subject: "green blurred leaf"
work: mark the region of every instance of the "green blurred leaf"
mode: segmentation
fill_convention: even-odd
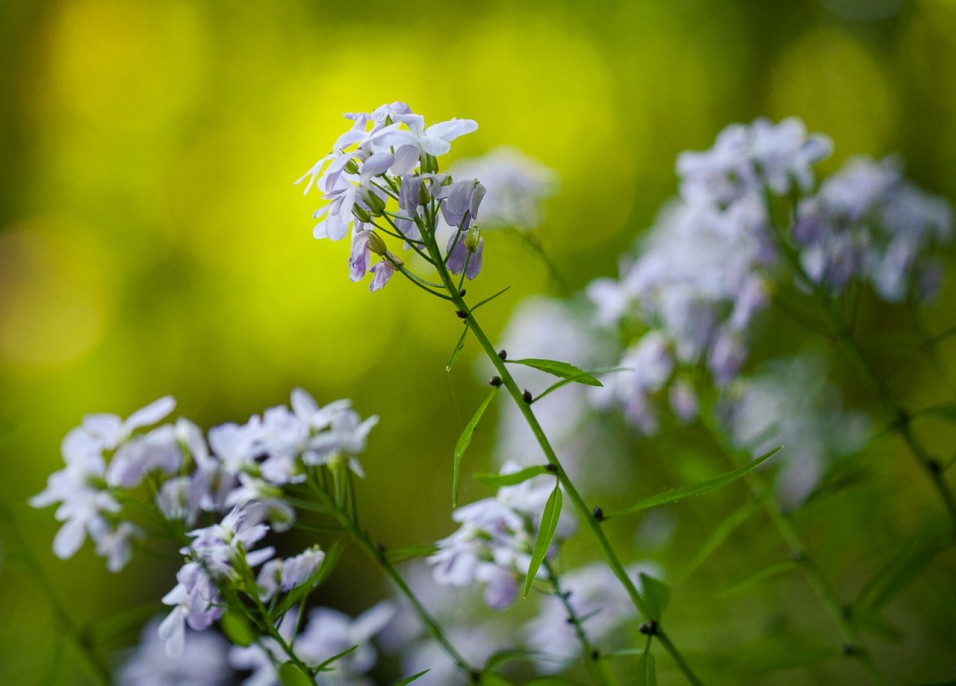
[[[494,389],[481,404],[471,419],[463,430],[457,442],[454,453],[453,482],[452,507],[457,507],[457,501],[460,476],[460,466],[461,460],[465,452],[473,437],[474,431],[487,408],[495,396],[497,389]]]
[[[635,686],[656,686],[657,682],[656,673],[656,664],[654,655],[647,649],[641,655],[637,664]]]
[[[526,684],[526,686],[578,686],[578,682],[559,676],[548,676],[534,679]]]
[[[795,564],[792,560],[788,560],[773,564],[761,569],[742,580],[718,592],[716,597],[725,597],[733,595],[762,582],[787,572],[794,568]]]
[[[902,641],[904,637],[904,633],[892,623],[877,612],[872,612],[858,607],[853,608],[852,617],[853,623],[863,631],[870,634],[892,642],[898,642]]]
[[[393,686],[406,686],[411,683],[415,681],[429,672],[431,670],[427,669],[402,679],[394,684]]]
[[[758,508],[752,500],[747,502],[741,507],[730,514],[711,534],[698,551],[689,564],[681,579],[685,580],[731,536]]]
[[[315,686],[315,681],[311,675],[304,672],[299,666],[292,662],[286,662],[279,667],[278,672],[279,681],[284,686]]]
[[[578,380],[579,376],[572,376],[561,380],[548,387],[545,391],[536,396],[535,401],[539,400],[554,391],[570,383],[574,383]],[[603,367],[584,372],[582,374],[589,376],[620,371],[626,371],[628,368],[620,367]]]
[[[433,554],[437,548],[433,545],[421,545],[419,546],[406,546],[387,551],[386,558],[390,564],[398,564],[413,559],[427,556]]]
[[[936,405],[930,406],[913,413],[913,417],[924,416],[934,416],[948,421],[952,423],[956,423],[956,403],[944,403]]]
[[[643,596],[650,614],[649,619],[659,622],[664,611],[669,604],[670,596],[670,588],[663,582],[644,573],[639,574],[642,586]]]
[[[236,645],[244,647],[248,647],[259,637],[250,624],[247,618],[238,612],[231,610],[225,613],[220,620],[220,625],[223,632],[230,642]]]
[[[327,668],[335,662],[357,650],[359,646],[358,645],[354,645],[349,648],[338,653],[330,657],[321,663],[316,668],[316,672],[327,671],[331,671]]]
[[[571,364],[552,360],[532,358],[517,360],[506,360],[506,363],[513,364],[518,364],[534,368],[539,370],[567,380],[593,386],[600,386],[604,385],[600,381],[590,374]]]
[[[603,519],[607,520],[662,505],[677,502],[686,498],[698,495],[730,483],[744,476],[758,467],[779,451],[782,447],[778,447],[742,466],[713,478],[667,491],[640,501],[626,508],[605,515]]]
[[[479,683],[483,686],[512,686],[512,683],[500,675],[493,672],[484,672],[482,675]]]
[[[523,591],[523,597],[527,597],[539,568],[547,553],[556,530],[561,511],[563,500],[563,495],[558,482],[549,497],[543,511],[540,529],[533,551]]]
[[[461,353],[469,330],[467,323],[466,323],[463,331],[446,365],[446,372],[450,372]]]
[[[864,586],[857,597],[856,605],[871,611],[877,610],[902,592],[928,564],[945,546],[937,537],[930,535],[909,539]]]
[[[496,652],[489,657],[485,663],[484,669],[488,670],[492,670],[508,662],[519,660],[530,660],[535,658],[539,653],[531,650],[511,649]]]
[[[513,486],[540,475],[549,473],[548,469],[543,466],[531,466],[514,473],[506,474],[484,473],[475,474],[474,479],[482,484],[493,488],[497,488],[505,486]]]

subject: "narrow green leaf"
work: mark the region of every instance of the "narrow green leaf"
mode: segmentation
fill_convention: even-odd
[[[952,422],[956,422],[956,403],[943,403],[921,409],[913,414],[913,417],[931,415]]]
[[[788,560],[770,565],[760,570],[740,581],[718,592],[715,597],[726,597],[740,592],[752,586],[789,571],[794,567],[795,563],[791,560]]]
[[[257,634],[245,616],[238,612],[231,610],[224,614],[220,620],[220,626],[225,636],[235,645],[243,647],[249,647],[257,638]]]
[[[410,684],[426,674],[431,670],[427,669],[402,679],[394,684],[394,686],[406,686]]]
[[[517,485],[536,476],[549,473],[546,467],[538,465],[539,466],[532,466],[510,474],[480,473],[474,475],[475,480],[484,485],[494,488]]]
[[[463,430],[457,442],[454,453],[453,480],[452,506],[457,508],[457,501],[460,476],[460,465],[463,455],[471,441],[475,430],[482,416],[496,394],[497,388],[487,396]]]
[[[563,495],[558,483],[555,483],[555,487],[548,499],[543,512],[540,529],[533,551],[524,587],[523,597],[527,597],[539,568],[547,553],[554,535],[560,515],[563,501]]]
[[[663,582],[641,572],[640,577],[644,599],[650,614],[649,618],[660,623],[661,617],[669,602],[670,596],[670,588]]]
[[[640,501],[626,508],[604,515],[605,520],[633,513],[665,504],[677,502],[686,498],[698,495],[725,485],[744,476],[761,465],[782,448],[778,447],[742,466],[713,478],[667,491]]]
[[[511,288],[511,286],[507,286],[489,297],[484,299],[469,309],[473,312],[488,303],[495,299],[507,291]]]
[[[509,649],[496,652],[489,657],[485,662],[484,669],[489,671],[497,668],[509,662],[523,660],[531,661],[541,654],[536,651],[515,649]]]
[[[332,671],[328,669],[331,664],[352,653],[358,649],[359,645],[354,645],[349,648],[338,653],[332,656],[321,663],[315,668],[317,672],[326,671]]]
[[[446,372],[450,372],[461,353],[469,330],[467,322],[463,328],[463,331],[446,365]]]
[[[427,556],[433,554],[437,548],[433,545],[421,545],[419,546],[407,546],[387,551],[386,558],[390,564],[398,564],[413,559]]]
[[[299,666],[292,662],[286,662],[279,667],[278,672],[279,681],[284,686],[314,686],[315,682],[310,673],[306,674]]]
[[[481,686],[512,686],[512,683],[500,675],[493,672],[486,672],[481,675],[480,682]]]
[[[922,570],[945,546],[933,536],[926,536],[908,541],[864,587],[857,598],[857,604],[870,611],[878,610],[904,590]]]
[[[635,686],[657,686],[655,657],[649,649],[643,652],[638,660],[637,667]]]
[[[528,366],[564,379],[575,382],[593,386],[602,386],[603,384],[596,378],[592,375],[571,364],[552,360],[532,358],[517,360],[506,360],[506,363]]]
[[[535,400],[539,400],[554,391],[570,383],[576,382],[582,377],[576,376],[572,376],[561,380],[550,386],[536,397]],[[600,374],[622,371],[627,371],[629,368],[621,367],[602,367],[582,373],[586,376],[594,376]]]
[[[756,510],[756,505],[751,499],[737,510],[730,514],[711,534],[698,551],[682,575],[681,580],[685,580],[729,538]]]

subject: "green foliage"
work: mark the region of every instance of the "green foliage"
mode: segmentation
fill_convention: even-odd
[[[258,637],[258,635],[245,616],[235,610],[228,610],[220,620],[220,626],[224,634],[233,644],[244,647],[248,647],[254,643]]]
[[[286,662],[281,665],[277,672],[280,684],[283,686],[315,686],[315,682],[311,674],[304,672],[299,666],[292,662]]]
[[[569,363],[545,359],[529,358],[518,360],[505,360],[509,364],[517,364],[531,367],[566,380],[592,386],[604,386],[601,382],[591,374],[582,370],[575,366]]]
[[[496,394],[497,389],[494,389],[480,405],[471,419],[462,431],[456,445],[454,452],[453,485],[452,483],[452,506],[457,508],[457,501],[460,477],[460,466],[462,458],[470,443],[473,437],[474,432],[484,413]]]
[[[404,678],[396,682],[393,686],[406,686],[412,683],[429,672],[430,670],[427,669],[422,671]]]
[[[539,533],[535,543],[524,586],[523,595],[526,598],[533,584],[536,574],[546,555],[551,544],[560,516],[563,500],[563,495],[559,484],[555,482],[555,486],[548,499],[544,508]]]
[[[632,505],[617,511],[603,515],[606,520],[662,505],[674,503],[684,499],[704,493],[730,483],[744,476],[758,467],[769,459],[782,448],[778,447],[742,466],[713,478],[670,490],[642,500]]]
[[[670,588],[664,583],[644,573],[640,573],[640,578],[643,595],[649,614],[648,619],[660,622],[663,614],[669,603],[670,599]]]

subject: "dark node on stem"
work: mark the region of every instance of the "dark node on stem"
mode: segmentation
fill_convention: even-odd
[[[567,600],[571,597],[572,593],[571,590],[568,590],[561,593],[561,597],[565,600]]]
[[[574,618],[572,617],[566,617],[565,619],[565,623],[569,625],[573,625],[576,623]]]
[[[841,649],[844,656],[856,656],[860,654],[859,649],[855,645],[848,643],[844,643]]]
[[[476,684],[480,683],[482,675],[481,671],[476,670],[472,670],[469,675],[471,682]]]
[[[791,554],[791,558],[793,562],[798,563],[798,564],[802,562],[806,559],[805,553],[801,550],[794,550]]]
[[[840,612],[841,616],[845,619],[850,619],[853,613],[851,605],[842,605],[840,608]]]
[[[658,631],[658,626],[656,621],[650,620],[649,622],[643,623],[639,626],[639,631],[643,634],[652,636],[657,635]]]
[[[936,459],[928,459],[926,463],[927,469],[935,476],[939,476],[942,472],[942,466],[940,462]]]
[[[502,379],[496,375],[491,377],[488,381],[489,385],[497,388],[502,385]]]
[[[600,658],[600,653],[598,649],[592,649],[591,653],[590,654],[590,658],[594,661],[598,661]]]
[[[467,319],[468,315],[465,311],[459,310],[457,310],[456,313],[457,316],[462,319]]]
[[[548,471],[554,473],[558,471],[558,466],[552,463],[548,463],[543,467]]]
[[[533,397],[530,391],[525,389],[522,394],[522,398],[526,404],[531,404],[533,401]]]
[[[910,416],[907,412],[903,410],[899,410],[896,415],[894,420],[894,424],[897,429],[905,429],[910,422]]]
[[[599,521],[602,521],[604,517],[603,509],[599,506],[595,506],[592,511],[594,518]]]
[[[463,298],[466,294],[466,288],[465,290],[464,288],[459,291],[459,295]]]
[[[507,351],[504,349],[502,349],[498,351],[498,357],[502,360],[506,360],[507,358]]]
[[[383,542],[379,541],[375,543],[375,549],[380,558],[384,560],[386,552],[386,548]]]

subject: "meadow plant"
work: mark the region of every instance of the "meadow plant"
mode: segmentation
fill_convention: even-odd
[[[481,326],[479,309],[504,292],[479,296],[464,284],[494,265],[482,229],[507,226],[531,234],[541,217],[540,201],[557,187],[553,173],[509,148],[442,170],[453,141],[479,128],[468,118],[431,124],[400,101],[366,113],[346,114],[351,126],[298,182],[322,195],[314,237],[351,243],[344,264],[352,282],[371,274],[370,291],[380,290],[398,273],[425,294],[441,299],[463,330],[446,363],[450,370],[469,339],[479,345],[490,390],[448,452],[453,462],[451,521],[459,528],[431,545],[388,551],[360,526],[354,479],[366,477],[359,460],[377,420],[360,416],[346,399],[322,405],[298,388],[288,404],[205,432],[185,418],[172,418],[175,402],[165,397],[128,416],[90,415],[62,441],[65,465],[31,501],[36,508],[57,504],[54,553],[65,560],[89,539],[110,570],[118,573],[150,538],[172,541],[183,562],[163,600],[168,612],[150,625],[116,677],[120,684],[329,684],[372,684],[379,652],[400,654],[401,684],[656,684],[658,668],[670,683],[741,683],[769,670],[818,670],[820,664],[846,661],[838,673],[856,683],[890,683],[901,671],[881,662],[868,631],[888,625],[880,610],[952,546],[956,509],[944,462],[912,425],[919,413],[905,408],[864,339],[860,300],[905,306],[914,318],[943,282],[944,265],[938,252],[952,234],[949,206],[904,180],[897,160],[854,160],[820,184],[814,166],[830,154],[831,142],[794,119],[729,126],[707,152],[683,153],[677,160],[680,195],[662,210],[649,234],[622,258],[619,277],[598,279],[572,297],[521,302],[499,348]],[[769,577],[796,570],[812,591],[835,639],[816,654],[772,662],[731,643],[716,656],[694,623],[708,611],[700,599],[684,600],[684,582],[713,558],[758,511],[788,557],[751,571],[732,593],[748,593]],[[798,515],[831,492],[869,504],[876,486],[860,475],[860,464],[891,433],[926,475],[941,504],[923,541],[852,571],[864,579],[854,600],[834,578],[833,548],[806,541]],[[311,545],[285,558],[276,552],[283,533],[335,531],[364,551],[392,583],[396,593],[353,619],[309,599],[332,572],[344,547]],[[495,471],[475,475],[494,495],[459,506],[462,460],[489,406],[500,403]],[[712,521],[697,553],[675,560],[663,554],[674,538],[673,513],[692,512],[734,490],[733,507]],[[846,361],[871,396],[846,401],[831,368]],[[676,468],[682,451],[714,460],[697,479]],[[645,453],[656,436],[679,456],[654,465]],[[785,343],[765,344],[771,326],[789,326]],[[638,496],[641,481],[671,484],[656,494]],[[915,349],[931,351],[944,337],[927,334]],[[925,412],[951,418],[949,399]],[[719,488],[740,480],[748,491]],[[716,603],[726,588],[705,593]],[[641,515],[641,527],[622,523]]]

